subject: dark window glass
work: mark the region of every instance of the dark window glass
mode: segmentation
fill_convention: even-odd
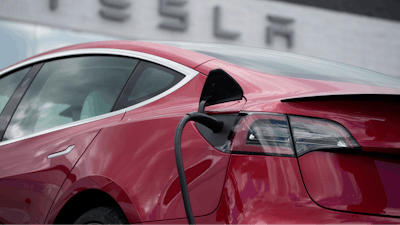
[[[172,70],[156,64],[144,61],[141,61],[134,73],[132,77],[129,81],[127,87],[124,92],[121,96],[120,100],[117,104],[116,109],[121,109],[133,105],[151,98],[167,90],[172,87],[185,77],[181,74]]]
[[[0,78],[0,114],[1,114],[4,108],[13,94],[20,83],[25,76],[29,71],[32,67],[29,67],[10,74],[2,78]]]
[[[88,57],[80,57],[57,60],[45,63],[28,89],[16,111],[5,133],[3,140],[15,139],[37,132],[76,121],[100,115],[111,111],[123,87],[136,66],[139,60],[129,58],[106,56],[92,56]]]
[[[175,76],[167,72],[157,69],[153,67],[148,67],[143,71],[131,93],[128,99],[128,101],[139,99],[143,97],[159,91],[170,85],[174,80]]]

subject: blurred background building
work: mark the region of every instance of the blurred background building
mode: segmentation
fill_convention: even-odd
[[[0,69],[35,54],[59,47],[83,42],[120,39],[139,40],[199,42],[220,43],[274,49],[327,59],[361,67],[400,78],[400,0],[282,0],[278,1],[266,0],[33,0],[0,0]]]

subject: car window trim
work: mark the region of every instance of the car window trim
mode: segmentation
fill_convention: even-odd
[[[0,147],[6,145],[10,144],[45,134],[95,121],[126,113],[128,111],[144,106],[160,99],[179,89],[199,74],[199,72],[186,66],[170,60],[150,54],[128,50],[105,48],[91,48],[87,49],[80,49],[48,54],[27,60],[12,66],[0,72],[0,78],[4,75],[19,69],[39,62],[43,64],[47,61],[54,60],[60,58],[90,55],[101,55],[122,56],[144,60],[155,63],[183,74],[185,77],[171,88],[149,99],[129,107],[97,116],[58,126],[35,133],[19,138],[0,142]],[[29,81],[32,82],[33,78]],[[12,116],[8,119],[11,120]],[[40,71],[38,70],[36,74]],[[22,82],[24,81],[25,77]]]
[[[135,51],[118,49],[108,48],[89,48],[87,49],[83,49],[71,50],[60,52],[52,53],[40,56],[23,61],[10,67],[0,71],[0,77],[1,77],[10,72],[28,65],[40,62],[52,60],[59,58],[74,56],[95,55],[107,55],[124,56],[152,62],[159,64],[188,76],[196,76],[199,72],[193,69],[186,66],[170,60],[157,56],[145,53]]]
[[[125,84],[121,90],[120,94],[118,96],[112,108],[112,111],[116,111],[117,110],[118,102],[120,102],[124,92],[126,92],[126,90],[128,87],[129,81],[135,77],[135,72],[140,64],[143,60],[139,60],[132,72],[128,78]]]
[[[33,81],[36,76],[42,67],[44,63],[40,63],[33,65],[31,68],[19,84],[9,100],[0,115],[0,139],[1,141],[9,124],[20,102]]]

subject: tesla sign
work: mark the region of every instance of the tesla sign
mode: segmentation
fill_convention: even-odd
[[[158,0],[158,13],[160,17],[165,18],[162,22],[158,24],[158,28],[172,32],[186,32],[190,26],[189,22],[190,12],[186,11],[184,7],[188,2],[187,0]],[[294,34],[293,27],[294,19],[284,17],[275,15],[266,15],[265,19],[268,24],[265,29],[265,44],[269,45],[273,45],[274,39],[279,38],[285,39],[287,48],[292,48],[294,41]],[[124,23],[130,19],[130,15],[127,9],[132,8],[132,1],[128,0],[98,0],[101,7],[99,11],[99,15],[102,19],[120,23]],[[215,5],[212,10],[212,29],[214,37],[227,40],[236,40],[241,36],[241,32],[236,30],[228,30],[222,26],[223,14],[223,8],[219,5]],[[49,8],[53,11],[57,10],[59,0],[49,0]]]

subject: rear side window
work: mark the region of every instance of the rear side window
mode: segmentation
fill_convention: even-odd
[[[73,58],[61,59],[45,63],[28,89],[12,118],[3,138],[3,140],[8,140],[22,137],[37,132],[58,126],[107,113],[111,111],[126,82],[140,60],[128,58],[109,56],[86,56]]]
[[[126,88],[121,96],[119,101],[116,106],[116,109],[124,108],[144,101],[162,93],[163,92],[169,89],[182,80],[185,76],[177,72],[162,66],[152,63],[144,61],[141,61],[135,70],[134,74],[129,81]]]
[[[0,114],[1,114],[6,105],[20,83],[25,76],[29,71],[32,67],[29,67],[10,74],[2,78],[0,78]]]
[[[159,69],[152,67],[147,67],[142,73],[132,91],[127,101],[131,101],[136,100],[160,91],[161,90],[169,86],[174,81],[175,77],[175,76],[169,73]]]

